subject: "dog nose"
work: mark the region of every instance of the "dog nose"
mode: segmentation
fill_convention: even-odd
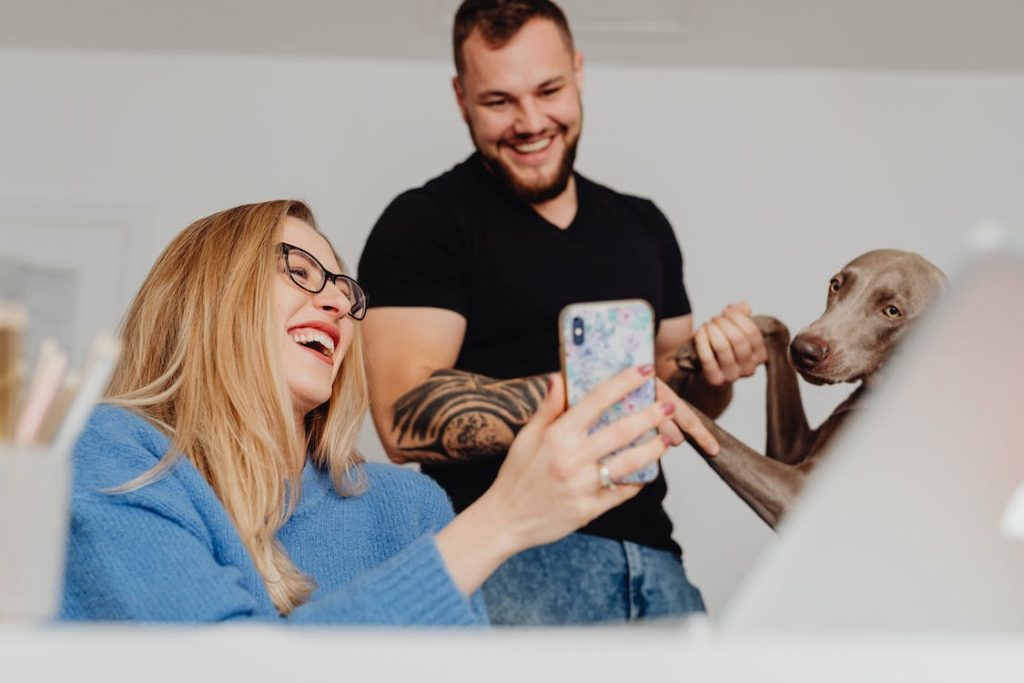
[[[812,337],[797,336],[792,342],[790,346],[790,352],[795,364],[802,368],[807,369],[813,368],[824,360],[828,355],[830,350],[828,345],[823,339]]]

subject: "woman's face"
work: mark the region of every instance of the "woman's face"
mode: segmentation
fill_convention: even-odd
[[[280,336],[284,368],[291,397],[297,414],[304,415],[330,399],[334,382],[353,335],[353,320],[346,315],[350,309],[349,300],[334,283],[328,282],[320,293],[314,294],[301,288],[292,281],[285,269],[285,261],[281,257],[277,262],[277,272],[274,281],[275,315],[275,330]],[[294,217],[287,217],[283,226],[282,241],[302,249],[315,257],[329,271],[340,272],[341,268],[325,238],[306,223]]]

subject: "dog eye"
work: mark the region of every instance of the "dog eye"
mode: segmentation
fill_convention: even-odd
[[[889,305],[883,309],[883,313],[890,318],[896,318],[902,315],[900,309],[893,305]]]
[[[834,278],[830,281],[829,290],[834,293],[838,292],[841,287],[841,284],[838,278]]]

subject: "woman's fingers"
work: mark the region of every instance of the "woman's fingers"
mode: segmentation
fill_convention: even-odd
[[[664,454],[668,447],[668,439],[658,436],[606,459],[601,463],[595,463],[593,479],[597,494],[593,499],[596,507],[591,513],[595,517],[635,496],[644,487],[640,484],[617,483],[611,487],[605,487],[601,480],[601,467],[607,468],[609,478],[614,482],[618,482],[647,465],[655,462]]]
[[[694,439],[703,451],[713,456],[719,452],[720,447],[716,439],[690,406],[682,400],[677,398],[678,404],[673,414],[673,419],[683,431]]]
[[[659,379],[656,384],[656,396],[658,401],[674,403],[675,408],[671,414],[671,419],[685,434],[689,434],[701,447],[707,454],[714,455],[719,451],[719,445],[717,441],[690,405],[679,397],[670,387]],[[666,434],[670,439],[672,434]],[[673,445],[679,445],[674,440]]]
[[[719,445],[712,434],[688,404],[677,396],[661,380],[656,380],[656,390],[657,402],[641,411],[622,418],[598,430],[584,441],[579,453],[580,460],[595,460],[624,447],[638,439],[651,429],[658,429],[667,439],[669,444],[676,445],[682,442],[684,434],[691,436],[704,451],[712,455],[718,452]]]
[[[602,461],[595,469],[595,477],[600,487],[600,467],[607,467],[609,476],[612,481],[618,482],[627,477],[632,473],[660,459],[669,446],[668,440],[659,435],[642,443],[622,451]]]
[[[595,517],[609,510],[617,507],[635,496],[643,489],[643,485],[633,484],[619,484],[612,488],[602,488],[598,493],[595,499],[597,506]]]
[[[596,387],[565,413],[557,422],[557,426],[570,432],[585,430],[591,425],[596,422],[605,410],[631,392],[654,378],[654,369],[652,364],[635,368],[628,368]]]
[[[520,431],[530,433],[543,431],[565,411],[565,390],[563,378],[557,372],[546,375],[547,383],[547,393],[532,417]]]
[[[628,445],[650,431],[655,429],[662,423],[676,410],[676,406],[670,401],[656,403],[638,412],[621,418],[595,432],[587,439],[581,453],[581,459],[595,460]]]
[[[658,425],[658,431],[660,435],[668,439],[672,446],[676,446],[680,445],[685,441],[685,437],[683,433],[676,423],[670,420],[665,420]]]

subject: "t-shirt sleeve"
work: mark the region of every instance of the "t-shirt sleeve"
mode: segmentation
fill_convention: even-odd
[[[662,255],[663,283],[663,309],[661,317],[665,319],[691,314],[691,306],[685,286],[683,276],[683,262],[681,250],[672,227],[665,215],[652,202],[651,207],[660,244],[660,251]]]
[[[463,277],[465,258],[464,249],[454,214],[437,199],[421,189],[404,192],[387,207],[371,231],[359,262],[358,278],[367,292],[369,308],[393,306],[438,307],[466,315],[466,296]]]

